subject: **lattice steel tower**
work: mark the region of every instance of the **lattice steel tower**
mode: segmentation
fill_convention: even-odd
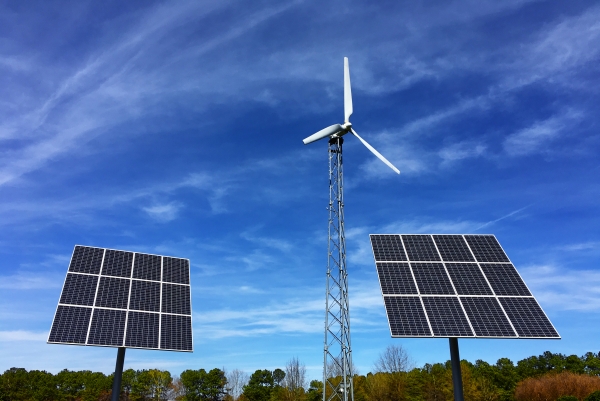
[[[323,401],[339,400],[344,401],[353,401],[352,365],[350,333],[350,325],[346,260],[346,251],[344,229],[344,217],[342,152],[343,136],[349,133],[356,137],[377,157],[397,173],[400,171],[395,167],[376,150],[357,134],[349,120],[353,110],[348,59],[344,57],[344,106],[345,122],[341,124],[334,124],[304,139],[304,144],[308,144],[324,138],[329,138],[329,209],[328,252],[326,300],[324,354],[324,384]]]
[[[347,272],[346,265],[346,252],[344,228],[343,173],[342,145],[344,140],[341,136],[329,139],[329,203],[328,252],[326,298],[325,328],[324,351],[324,374],[323,381],[324,385],[323,400],[328,401],[336,399],[344,401],[353,401],[352,362]]]

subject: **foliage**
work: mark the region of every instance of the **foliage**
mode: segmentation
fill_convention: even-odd
[[[272,371],[266,370],[256,370],[251,376],[247,385],[243,387],[243,395],[250,401],[269,401],[274,387],[275,387],[275,383]]]
[[[180,380],[182,387],[181,391],[183,395],[183,400],[190,401],[219,401],[223,400],[226,393],[225,388],[227,380],[223,371],[215,368],[207,372],[203,369],[195,370],[186,370],[181,373]]]
[[[187,370],[174,380],[169,372],[155,369],[145,370],[129,369],[123,372],[121,401],[179,400],[220,401],[322,401],[324,386],[321,381],[312,380],[307,387],[305,380],[305,366],[293,357],[284,369],[257,370],[249,377],[244,371],[236,370],[226,373],[220,369],[204,370]],[[582,356],[546,352],[541,355],[529,357],[515,363],[507,358],[501,358],[495,364],[479,360],[474,363],[461,361],[464,397],[470,401],[571,401],[600,401],[600,354],[589,352]],[[452,372],[450,362],[430,364],[410,369],[409,357],[399,348],[388,348],[375,363],[376,372],[353,376],[354,401],[453,401]],[[111,395],[112,377],[99,372],[63,370],[54,375],[44,371],[11,368],[0,375],[0,401],[108,401]],[[342,378],[334,375],[331,379],[334,384]]]
[[[575,396],[578,400],[582,400],[595,391],[600,390],[600,377],[574,373],[563,371],[564,372],[548,374],[540,377],[531,377],[519,383],[515,391],[515,399],[518,401],[537,401],[556,400],[560,397],[565,396]]]

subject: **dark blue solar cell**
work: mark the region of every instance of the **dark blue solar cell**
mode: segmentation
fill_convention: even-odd
[[[560,337],[536,301],[533,297],[528,298],[520,297],[500,297],[499,300],[520,337],[529,338],[558,338]]]
[[[421,303],[418,297],[396,297],[384,296],[384,302],[392,336],[397,337],[431,337],[431,332]]]
[[[132,284],[130,300],[129,309],[136,310],[160,312],[160,288],[161,284],[157,282],[153,282],[136,280],[132,280]]]
[[[508,258],[495,237],[492,235],[465,235],[465,238],[470,248],[478,262],[509,262]]]
[[[127,332],[125,343],[126,347],[149,348],[158,348],[159,326],[160,315],[157,313],[153,313],[135,312],[131,311],[128,313]]]
[[[59,305],[54,318],[48,341],[51,342],[73,344],[85,344],[92,309],[83,307],[67,306]]]
[[[404,294],[418,294],[416,286],[408,264],[409,263],[377,263],[377,270],[381,286],[382,292],[384,295],[397,294],[399,295]]]
[[[441,260],[434,243],[430,235],[402,235],[403,243],[410,261],[439,261]]]
[[[407,260],[406,256],[400,235],[370,235],[370,238],[373,250],[374,256],[376,262],[383,261],[405,261]]]
[[[170,284],[164,283],[162,285],[162,306],[161,311],[164,313],[169,313],[189,315],[191,314],[190,296],[190,287],[185,285]]]
[[[82,274],[68,273],[64,285],[59,303],[66,304],[88,306],[93,306],[96,289],[98,280],[98,276]]]
[[[187,259],[183,259],[167,257],[163,257],[163,277],[161,281],[166,282],[184,284],[190,284],[189,275],[189,262]]]
[[[444,337],[470,337],[474,336],[467,319],[461,307],[457,297],[422,297],[423,303],[432,329],[435,336]]]
[[[191,316],[186,316],[162,314],[161,317],[161,331],[160,348],[164,349],[184,351],[193,351],[192,335]]]
[[[73,253],[69,267],[69,272],[74,272],[94,274],[99,274],[102,262],[104,252],[104,248],[98,248],[82,246],[76,246]]]
[[[442,263],[411,263],[411,267],[415,277],[420,294],[436,294],[440,295],[451,294],[455,294],[455,292]]]
[[[129,294],[129,289],[131,280],[112,277],[101,276],[96,299],[95,306],[122,309],[127,309]]]
[[[477,263],[445,263],[445,265],[456,290],[459,295],[493,295],[492,291],[481,271]]]
[[[462,235],[432,235],[443,261],[468,262],[476,262]]]
[[[95,308],[93,313],[91,326],[88,338],[88,344],[95,345],[123,346],[123,341],[126,317],[127,312],[123,310],[99,309]]]
[[[475,332],[477,336],[488,337],[516,337],[516,335],[495,297],[461,297],[460,299]]]
[[[133,253],[124,251],[110,250],[107,249],[105,254],[104,261],[101,273],[102,275],[129,278],[131,274],[133,258]]]
[[[133,272],[133,278],[136,278],[146,280],[161,281],[161,256],[145,254],[136,253],[135,258]]]

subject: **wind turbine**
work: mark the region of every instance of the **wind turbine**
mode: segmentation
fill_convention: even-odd
[[[345,120],[343,124],[335,124],[321,130],[303,140],[305,145],[329,137],[329,207],[328,252],[325,321],[324,357],[323,384],[324,382],[323,401],[339,400],[344,401],[353,401],[352,364],[350,333],[350,324],[346,262],[346,250],[344,229],[343,196],[343,179],[342,152],[343,136],[350,132],[355,136],[377,157],[398,174],[401,172],[375,149],[357,134],[349,120],[353,110],[348,58],[344,57],[344,102]]]

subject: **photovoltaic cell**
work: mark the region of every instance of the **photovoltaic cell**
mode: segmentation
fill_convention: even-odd
[[[193,351],[191,316],[190,264],[188,259],[146,254],[77,245],[74,250],[48,339],[48,343],[56,343],[173,350],[182,351]]]
[[[372,235],[370,237],[375,259],[376,262],[383,261],[405,261],[407,260],[400,235]]]
[[[496,239],[494,235],[464,235],[465,238],[470,247],[470,248],[478,262],[509,262],[509,260]]]
[[[132,263],[133,259],[133,253],[129,252],[113,250],[107,250],[105,254],[105,259],[103,265],[102,271],[102,275],[121,277],[128,278],[131,276]]]
[[[135,259],[133,273],[133,278],[156,281],[161,281],[161,256],[145,254],[136,254]]]
[[[481,267],[496,295],[509,295],[531,296],[531,294],[523,281],[512,264],[487,264],[481,263]]]
[[[153,282],[136,280],[132,280],[131,294],[130,299],[129,309],[134,310],[160,312],[160,288],[161,284],[157,282]]]
[[[477,263],[446,263],[445,265],[456,290],[459,295],[493,295],[492,291],[481,271]]]
[[[182,285],[162,283],[162,312],[166,313],[183,314],[187,315],[191,314],[190,309],[190,287]]]
[[[431,332],[419,297],[390,297],[384,296],[384,301],[390,327],[393,336],[405,337],[420,336],[431,336]]]
[[[384,295],[397,294],[418,294],[408,263],[377,263],[377,271],[380,278],[382,292]]]
[[[104,252],[104,248],[99,248],[80,246],[76,246],[69,266],[69,271],[73,272],[95,274],[99,274],[102,262]]]
[[[101,276],[95,303],[95,307],[103,307],[123,309],[127,309],[129,293],[130,280],[118,278]]]
[[[98,345],[122,346],[123,342],[126,316],[127,312],[122,310],[104,309],[99,309],[95,308],[93,313],[91,326],[89,334],[88,343]]]
[[[163,281],[165,282],[185,284],[189,284],[189,264],[188,260],[184,259],[164,257],[163,260]]]
[[[98,276],[82,274],[68,273],[65,282],[61,296],[60,301],[61,304],[65,304],[89,306],[93,305],[98,280]]]
[[[423,303],[432,329],[435,336],[448,337],[467,337],[474,336],[465,315],[459,303],[458,298],[454,297],[431,297],[422,297]]]
[[[475,262],[475,260],[465,241],[461,235],[432,235],[443,261],[466,262]]]
[[[431,236],[427,235],[403,235],[402,237],[409,261],[441,261],[440,257],[436,249]]]
[[[393,337],[473,337],[496,338],[561,338],[544,313],[493,235],[426,235],[372,234],[370,238],[391,332]],[[405,252],[409,257],[402,263]]]
[[[470,321],[477,336],[488,337],[516,337],[516,335],[495,297],[461,297],[460,299]]]
[[[159,332],[159,324],[160,314],[156,313],[135,312],[131,311],[128,313],[127,332],[125,346],[149,348],[158,348]]]
[[[161,317],[162,320],[161,325],[161,349],[184,350],[190,350],[192,347],[192,343],[191,316],[186,316],[162,314]]]
[[[442,263],[411,263],[412,270],[414,274],[420,294],[455,294],[454,290]]]
[[[558,334],[538,304],[534,298],[499,297],[499,300],[520,337],[539,338],[547,337],[552,338],[558,337]]]
[[[59,305],[50,331],[49,338],[50,342],[81,344],[85,344],[92,309],[83,307],[67,306]]]

